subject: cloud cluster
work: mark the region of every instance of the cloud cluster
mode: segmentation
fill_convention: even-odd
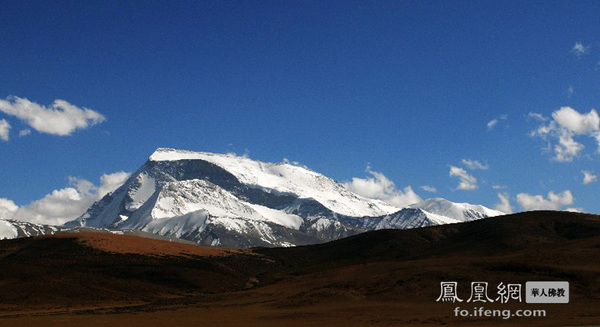
[[[433,193],[437,193],[437,189],[434,187],[427,185],[422,185],[424,186],[419,187],[423,190],[427,192]]]
[[[344,183],[344,186],[352,192],[367,198],[381,200],[391,205],[401,208],[422,201],[421,197],[414,192],[411,186],[407,186],[402,190],[398,190],[393,182],[383,174],[374,171],[368,166],[366,170],[367,173],[373,177],[361,178],[354,177],[351,182]]]
[[[563,107],[559,110],[554,112],[552,116],[557,123],[562,127],[576,134],[583,135],[597,134],[600,128],[600,119],[597,112],[593,108],[588,114],[582,114],[570,107]]]
[[[589,46],[585,46],[580,42],[576,42],[574,46],[572,47],[571,52],[577,56],[579,57],[589,52]]]
[[[483,164],[480,162],[476,160],[466,159],[462,159],[462,162],[468,169],[473,170],[486,170],[490,167],[486,164]]]
[[[11,127],[9,123],[6,120],[2,119],[0,121],[0,140],[5,141],[5,142],[9,140],[9,131]]]
[[[586,171],[582,171],[582,172],[584,176],[583,180],[583,184],[589,184],[597,181],[598,178],[597,175],[593,174],[592,172]]]
[[[570,98],[571,98],[571,97],[575,92],[575,88],[571,85],[570,85],[567,90],[567,97]]]
[[[508,116],[506,115],[502,115],[498,117],[491,120],[487,123],[487,129],[490,131],[494,129],[494,128],[500,121],[507,120]]]
[[[508,214],[513,213],[513,208],[510,202],[510,196],[506,193],[497,193],[498,197],[500,201],[500,202],[496,204],[495,209],[503,212]]]
[[[539,113],[533,112],[529,112],[528,115],[528,117],[537,121],[543,122],[548,121],[548,118]]]
[[[10,96],[4,100],[0,99],[0,111],[8,115],[13,116],[21,120],[32,128],[39,132],[44,133],[61,136],[71,135],[76,129],[84,129],[96,124],[103,122],[105,118],[102,114],[90,109],[77,107],[63,100],[55,100],[53,104],[48,107],[32,102],[27,99],[14,96]],[[8,138],[8,133],[5,137]]]
[[[0,219],[10,219],[12,218],[14,213],[18,208],[18,206],[11,200],[3,198],[0,198]]]
[[[458,167],[454,166],[450,166],[449,176],[454,177],[458,177],[460,181],[457,190],[474,190],[478,188],[477,179],[473,176],[468,173],[465,169]]]
[[[552,113],[551,119],[545,117],[537,113],[530,113],[529,116],[543,123],[534,131],[530,135],[540,137],[549,142],[550,147],[554,152],[554,159],[559,162],[571,162],[575,158],[584,150],[585,146],[575,139],[578,136],[585,136],[593,138],[598,143],[598,153],[600,153],[600,118],[597,112],[593,109],[588,113],[581,113],[570,107],[563,107]]]
[[[522,211],[545,210],[562,210],[576,212],[582,212],[584,208],[566,207],[573,204],[575,200],[570,190],[566,190],[560,193],[549,192],[545,198],[543,195],[533,195],[526,193],[520,193],[516,195],[516,200],[522,209]],[[504,212],[508,214],[513,213],[514,209],[511,203],[510,195],[507,193],[498,193],[499,202],[495,205],[494,209]]]
[[[94,202],[100,199],[105,195],[115,190],[126,181],[130,174],[126,172],[118,172],[111,174],[105,174],[100,177],[100,185],[96,186],[87,180],[70,177],[68,187],[53,191],[42,198],[22,207],[17,207],[12,201],[5,199],[1,199],[9,202],[4,203],[0,200],[0,216],[3,212],[1,208],[5,208],[6,219],[10,218],[35,223],[56,225],[60,225],[68,221],[75,219],[85,212]]]
[[[557,194],[553,192],[549,192],[546,199],[543,195],[531,195],[527,193],[521,193],[517,194],[517,201],[524,211],[541,210],[561,210],[562,207],[574,204],[574,198],[570,190],[566,190],[562,192]],[[575,208],[567,208],[567,210],[572,210]]]

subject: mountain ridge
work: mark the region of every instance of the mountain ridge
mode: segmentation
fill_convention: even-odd
[[[85,226],[91,227],[136,229],[168,237],[177,237],[205,245],[237,247],[272,246],[290,246],[325,242],[371,230],[387,228],[404,229],[459,222],[499,215],[503,213],[481,206],[454,203],[440,198],[431,199],[405,208],[398,208],[379,200],[367,199],[348,190],[343,184],[307,168],[287,163],[269,163],[230,154],[219,154],[162,148],[158,148],[148,159],[122,186],[95,203],[80,217],[65,224],[66,227]]]

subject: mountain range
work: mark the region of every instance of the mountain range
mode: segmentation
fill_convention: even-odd
[[[377,229],[403,229],[463,222],[505,214],[479,205],[455,203],[439,198],[432,198],[401,209],[379,200],[365,198],[352,192],[341,183],[305,167],[289,163],[268,163],[230,154],[219,154],[160,148],[121,186],[95,203],[80,217],[65,224],[64,228],[85,227],[140,231],[192,241],[199,244],[224,247],[291,246],[320,243]]]

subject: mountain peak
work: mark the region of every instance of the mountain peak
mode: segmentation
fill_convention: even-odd
[[[430,199],[403,210],[379,200],[366,198],[352,192],[343,185],[328,177],[305,167],[287,162],[277,163],[264,162],[233,154],[221,154],[165,148],[158,148],[144,165],[139,169],[119,188],[96,203],[83,215],[67,225],[140,230],[165,236],[181,238],[207,245],[242,247],[257,246],[286,246],[322,242],[378,228],[409,228],[466,221],[495,215],[488,208],[463,204],[456,204],[441,198]]]
[[[243,158],[233,154],[220,154],[205,152],[197,152],[193,151],[170,148],[157,148],[152,154],[149,158],[150,161],[167,161],[186,160],[203,159],[207,157],[223,157],[236,158],[236,157]]]
[[[461,221],[465,221],[482,218],[503,215],[505,214],[497,210],[490,209],[480,205],[475,205],[467,203],[455,203],[439,197],[437,198],[431,198],[409,206],[411,208],[420,209],[430,213],[447,217]]]

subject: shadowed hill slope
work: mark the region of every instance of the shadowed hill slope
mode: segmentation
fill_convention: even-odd
[[[600,323],[600,216],[561,212],[540,211],[512,215],[459,224],[408,230],[384,230],[371,232],[324,244],[289,248],[265,248],[249,250],[228,250],[111,234],[68,234],[0,242],[0,318],[1,325],[27,326],[32,324],[59,325],[140,325],[153,326],[198,324],[199,316],[204,324],[262,326],[349,325],[487,325],[591,325]],[[436,303],[442,281],[457,281],[459,296],[465,300],[469,295],[470,281],[488,281],[491,293],[499,283],[523,283],[537,280],[570,281],[571,302],[563,305],[535,305],[520,303],[485,305],[491,309],[545,309],[549,318],[520,318],[516,321],[493,318],[454,317],[453,310],[458,305],[469,310],[473,304]]]
[[[465,223],[438,226],[407,230],[383,230],[366,233],[323,244],[296,247],[287,249],[277,248],[256,249],[256,252],[271,256],[289,264],[300,266],[352,262],[366,262],[407,259],[415,259],[456,254],[465,254],[482,256],[495,255],[505,252],[563,242],[574,239],[583,239],[600,235],[600,216],[580,213],[549,211],[534,211],[491,218]]]
[[[133,303],[149,303],[168,297],[179,297],[191,292],[218,293],[244,289],[248,269],[245,265],[246,260],[256,258],[251,255],[241,255],[242,251],[203,247],[188,244],[106,233],[75,233],[10,240],[0,242],[0,307],[40,308],[63,307],[83,307],[103,303],[122,302],[126,305]],[[234,260],[228,257],[240,255],[239,259]],[[259,262],[251,266],[260,266]]]

